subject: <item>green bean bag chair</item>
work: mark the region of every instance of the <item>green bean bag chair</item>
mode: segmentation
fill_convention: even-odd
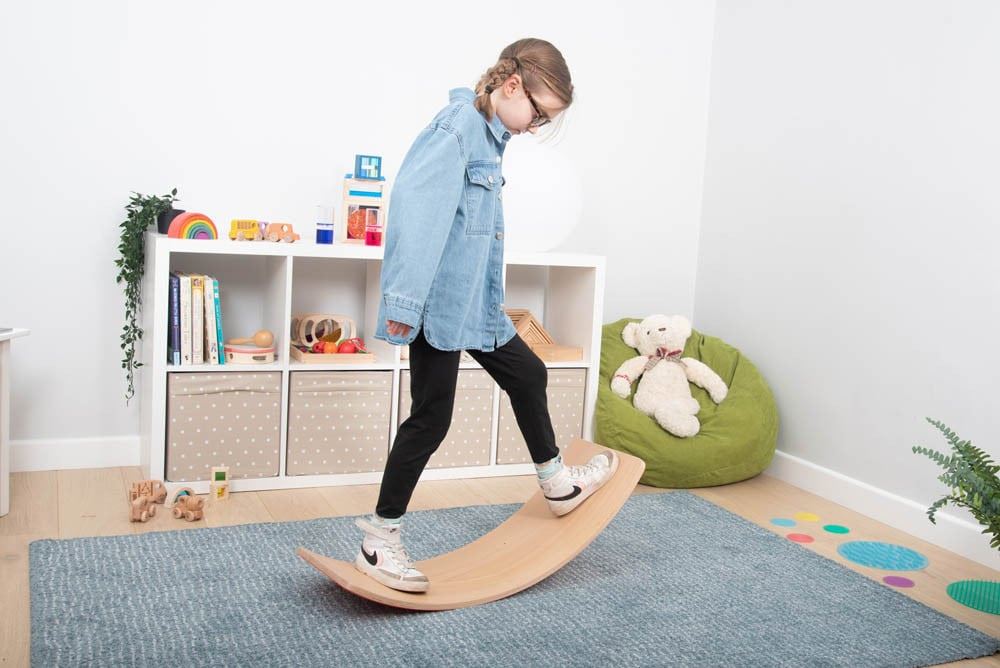
[[[688,488],[722,485],[754,477],[769,466],[775,450],[778,425],[778,415],[773,395],[758,369],[736,349],[718,339],[693,330],[685,345],[683,356],[699,359],[720,375],[729,388],[728,396],[717,406],[706,391],[690,383],[692,395],[700,404],[699,419],[702,429],[693,437],[679,438],[666,431],[653,419],[634,408],[631,401],[638,383],[633,383],[631,395],[625,400],[612,393],[610,379],[622,363],[639,354],[622,340],[622,331],[627,323],[642,320],[626,318],[603,326],[600,372],[595,421],[595,442],[637,456],[646,462],[646,470],[640,482],[657,487]]]

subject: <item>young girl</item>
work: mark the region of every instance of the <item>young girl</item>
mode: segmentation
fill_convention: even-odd
[[[412,405],[410,417],[400,426],[386,464],[374,516],[356,520],[365,535],[354,565],[390,588],[419,593],[428,589],[428,579],[414,567],[400,540],[401,519],[424,467],[447,434],[451,422],[461,350],[467,350],[509,396],[516,419],[534,461],[542,491],[555,515],[567,514],[602,486],[618,466],[614,452],[604,451],[584,466],[564,467],[556,442],[547,406],[547,368],[518,335],[504,310],[501,272],[503,263],[502,156],[511,134],[535,133],[570,105],[574,96],[569,71],[561,54],[550,42],[524,38],[503,49],[497,63],[481,77],[475,91],[465,88],[450,90],[450,102],[420,134],[404,158],[394,186],[381,275],[382,298],[375,337],[397,345],[409,344]]]

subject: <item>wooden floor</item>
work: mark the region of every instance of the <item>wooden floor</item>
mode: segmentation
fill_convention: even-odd
[[[124,498],[128,485],[142,477],[138,468],[110,468],[13,474],[10,515],[0,518],[0,610],[4,610],[4,623],[0,625],[0,666],[27,666],[29,661],[29,617],[28,544],[35,539],[114,535],[155,531],[191,530],[199,527],[296,520],[371,513],[379,490],[375,485],[236,493],[227,502],[210,507],[203,522],[189,523],[174,519],[162,506],[154,519],[144,524],[128,522]],[[818,514],[822,522],[849,526],[852,539],[881,540],[911,547],[929,558],[929,566],[923,571],[905,573],[917,586],[898,591],[990,635],[1000,638],[1000,617],[969,609],[951,600],[944,591],[947,584],[958,579],[1000,579],[999,572],[963,558],[764,474],[746,482],[692,492],[780,535],[789,531],[769,524],[772,517],[790,517],[799,511]],[[533,475],[517,477],[421,482],[408,509],[415,510],[495,503],[521,503],[538,489]],[[816,537],[815,543],[802,545],[880,582],[881,573],[849,563],[836,553],[836,547],[845,538],[821,531],[818,523],[812,531],[797,529]],[[1000,666],[1000,655],[948,665],[975,666]],[[670,493],[666,490],[641,486],[634,493]]]

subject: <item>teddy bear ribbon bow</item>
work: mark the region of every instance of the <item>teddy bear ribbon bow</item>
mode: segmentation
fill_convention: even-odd
[[[682,350],[675,350],[671,351],[667,348],[663,347],[658,347],[655,353],[648,356],[648,360],[645,366],[645,371],[649,371],[660,362],[665,360],[671,362],[679,364],[684,364],[681,358]]]

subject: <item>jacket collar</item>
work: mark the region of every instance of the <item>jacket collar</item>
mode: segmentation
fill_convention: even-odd
[[[511,134],[504,124],[494,112],[492,120],[488,120],[483,116],[484,121],[497,141],[503,143],[507,142],[510,138]],[[467,102],[471,104],[474,100],[476,96],[473,90],[468,88],[455,88],[449,91],[449,102]]]

